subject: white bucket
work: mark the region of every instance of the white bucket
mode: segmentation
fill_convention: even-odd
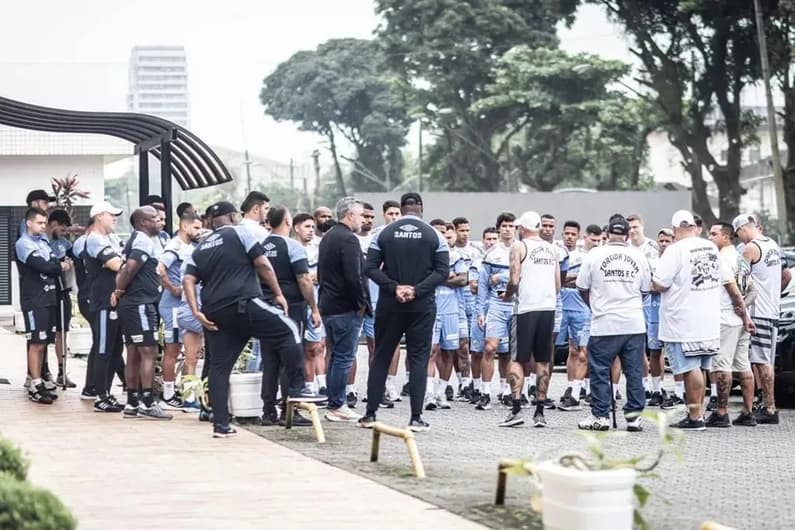
[[[262,415],[263,403],[261,397],[262,374],[258,372],[256,373],[233,373],[230,377],[229,405],[231,414],[237,417],[257,417]]]
[[[597,471],[583,471],[562,466],[552,461],[540,464],[538,469],[543,487],[542,499],[544,528],[548,530],[632,530],[633,526],[634,496],[633,491],[636,475],[634,470],[624,469]]]
[[[69,330],[68,337],[69,349],[72,355],[89,355],[92,344],[92,334],[90,328],[77,327],[79,328],[73,328]]]

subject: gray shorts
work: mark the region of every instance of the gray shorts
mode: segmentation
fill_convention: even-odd
[[[718,354],[713,357],[712,364],[712,371],[722,371],[743,372],[750,371],[749,352],[750,335],[744,329],[743,325],[731,326],[721,324],[720,349]]]
[[[750,351],[749,356],[751,364],[774,364],[775,352],[777,340],[778,320],[758,317],[751,317],[756,328],[756,332],[750,340]]]

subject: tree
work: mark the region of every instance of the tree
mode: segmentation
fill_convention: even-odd
[[[560,11],[554,2],[534,0],[376,0],[376,12],[384,19],[377,36],[383,44],[390,65],[402,78],[414,104],[434,125],[441,137],[428,153],[432,178],[438,178],[437,185],[464,191],[497,191],[505,184],[499,160],[507,148],[505,128],[515,123],[517,116],[509,109],[501,108],[474,110],[476,103],[488,95],[487,87],[493,83],[497,61],[509,50],[518,45],[554,47],[557,43],[555,24],[571,10],[573,2],[562,2]]]
[[[356,39],[333,39],[321,44],[315,51],[300,51],[281,64],[264,81],[260,96],[267,113],[279,121],[285,120],[298,122],[300,130],[313,131],[326,136],[334,164],[337,186],[341,194],[346,195],[346,185],[340,158],[340,135],[355,147],[356,154],[350,179],[356,191],[386,191],[389,184],[399,182],[401,178],[400,148],[404,145],[409,122],[405,105],[395,87],[397,82],[383,67],[383,55],[376,41]]]
[[[685,167],[692,179],[694,207],[708,223],[717,219],[708,201],[704,169],[709,172],[718,189],[720,217],[728,220],[738,213],[741,194],[746,193],[739,183],[742,148],[755,141],[754,132],[759,120],[741,108],[740,95],[745,86],[759,79],[759,58],[752,2],[725,2],[714,0],[587,0],[604,8],[611,19],[621,24],[633,44],[631,50],[640,60],[642,67],[639,80],[649,88],[671,142],[681,153]],[[718,131],[727,137],[726,162],[720,162],[710,148],[710,138]]]

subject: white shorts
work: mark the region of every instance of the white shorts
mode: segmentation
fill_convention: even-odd
[[[743,325],[729,326],[721,324],[720,349],[718,354],[714,356],[712,363],[712,371],[722,371],[743,372],[750,371],[749,352],[750,335],[745,331]]]

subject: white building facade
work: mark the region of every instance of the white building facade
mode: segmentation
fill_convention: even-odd
[[[190,122],[190,111],[186,54],[183,46],[137,46],[132,49],[129,64],[129,83],[127,105],[128,111],[154,115],[169,120],[188,129]]]

